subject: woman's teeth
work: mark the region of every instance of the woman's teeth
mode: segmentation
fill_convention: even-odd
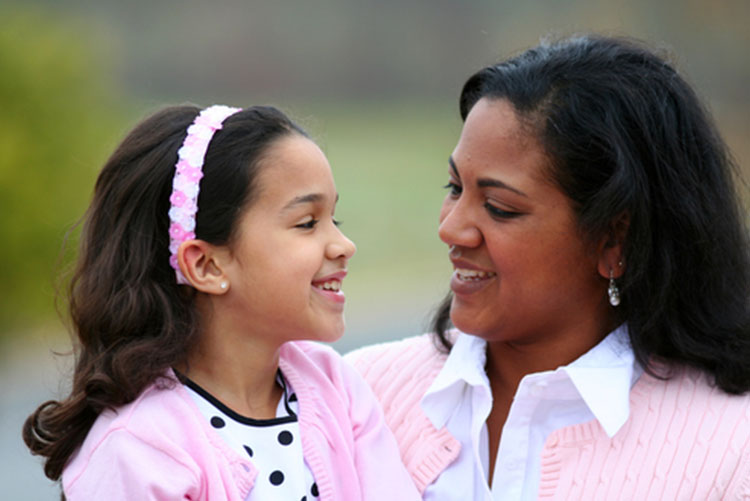
[[[316,287],[320,289],[333,291],[337,292],[340,291],[341,287],[341,282],[339,281],[331,281],[320,284],[315,284]]]
[[[459,279],[464,280],[479,280],[493,277],[497,274],[493,272],[488,272],[476,270],[456,268],[456,273]]]

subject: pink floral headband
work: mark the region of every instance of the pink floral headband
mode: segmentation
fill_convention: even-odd
[[[196,238],[195,234],[196,216],[198,208],[197,203],[200,181],[203,176],[202,168],[208,146],[215,132],[221,129],[224,121],[230,116],[242,110],[241,109],[220,105],[213,105],[201,111],[187,130],[187,135],[179,151],[173,181],[173,189],[169,200],[171,204],[169,212],[170,224],[169,228],[170,242],[169,246],[171,267],[175,270],[177,284],[190,284],[179,268],[177,256],[178,249],[183,242]]]

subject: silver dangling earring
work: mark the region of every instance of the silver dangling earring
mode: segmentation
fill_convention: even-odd
[[[613,271],[610,267],[609,274],[609,286],[607,291],[610,303],[614,308],[620,304],[620,292],[616,284],[615,280],[613,276]]]

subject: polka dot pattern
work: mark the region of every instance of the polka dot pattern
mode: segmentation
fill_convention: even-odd
[[[284,480],[284,475],[281,471],[277,470],[273,472],[272,472],[269,478],[270,483],[275,486],[278,486],[282,484]]]
[[[286,430],[284,430],[278,434],[278,441],[281,445],[286,446],[292,443],[293,441],[293,437],[292,433]]]
[[[277,407],[276,418],[260,420],[242,416],[236,413],[191,381],[186,382],[187,389],[203,414],[217,433],[232,447],[251,462],[253,467],[258,470],[257,480],[245,501],[267,501],[271,499],[314,501],[319,498],[318,489],[310,469],[303,457],[299,426],[297,418],[299,404],[296,395],[290,391],[281,378],[278,382],[284,391],[283,396]]]

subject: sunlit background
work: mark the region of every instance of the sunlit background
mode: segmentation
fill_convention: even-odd
[[[543,36],[591,31],[642,38],[667,52],[710,107],[742,170],[750,168],[750,108],[746,91],[750,86],[750,2],[713,0],[564,1],[560,0],[350,0],[288,1],[28,0],[16,3],[0,0],[0,214],[2,281],[0,304],[0,479],[5,499],[43,500],[60,498],[56,486],[44,478],[40,462],[28,454],[19,436],[23,419],[44,399],[60,395],[70,358],[52,356],[69,348],[66,331],[55,312],[55,286],[75,253],[77,233],[72,232],[64,250],[65,236],[86,208],[98,169],[120,139],[142,116],[166,104],[275,104],[308,130],[329,157],[341,196],[337,214],[345,232],[359,245],[346,282],[348,333],[334,346],[342,352],[365,344],[419,333],[426,328],[431,310],[447,289],[449,270],[445,247],[436,236],[438,212],[447,178],[447,159],[461,131],[456,101],[463,81],[477,69],[535,44]]]

